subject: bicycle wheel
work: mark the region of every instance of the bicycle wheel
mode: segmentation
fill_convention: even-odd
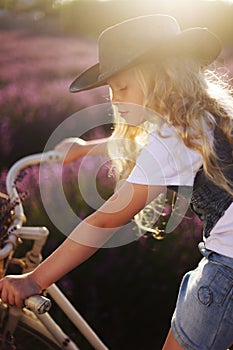
[[[61,348],[50,339],[44,335],[32,328],[26,324],[20,321],[18,325],[14,335],[14,339],[16,346],[16,350],[61,350]]]
[[[38,320],[32,312],[28,310],[22,310],[22,316],[17,325],[16,329],[8,331],[5,341],[2,336],[3,336],[2,332],[7,331],[4,328],[4,322],[7,318],[7,314],[1,314],[2,326],[0,334],[0,349],[3,350],[61,350],[61,347],[59,347],[51,335],[46,329]],[[12,331],[14,333],[9,333]]]

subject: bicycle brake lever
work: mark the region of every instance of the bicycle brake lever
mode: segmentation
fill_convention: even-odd
[[[38,314],[42,314],[48,312],[51,306],[51,300],[41,295],[33,295],[25,300],[25,306],[32,311]]]

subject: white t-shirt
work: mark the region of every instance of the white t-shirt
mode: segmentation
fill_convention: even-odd
[[[162,137],[155,131],[149,135],[148,142],[137,159],[136,164],[128,178],[127,181],[133,183],[146,185],[185,186],[193,186],[195,176],[202,163],[202,158],[199,153],[188,148],[177,134],[174,128],[164,124],[161,129]],[[210,235],[205,241],[206,248],[233,258],[233,203],[226,211],[224,215],[217,223],[210,233]]]

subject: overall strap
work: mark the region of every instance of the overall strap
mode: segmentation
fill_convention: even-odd
[[[204,173],[203,168],[200,168],[195,177],[193,191],[191,199],[191,208],[199,217],[204,223],[204,235],[206,238],[210,235],[210,231],[211,231],[218,221],[224,214],[227,209],[231,204],[233,200],[232,196],[228,192],[222,188],[213,183]],[[218,163],[227,179],[228,180],[233,183],[233,173],[232,150],[232,146],[227,139],[220,128],[216,127],[214,133],[214,146],[216,153],[218,157]]]

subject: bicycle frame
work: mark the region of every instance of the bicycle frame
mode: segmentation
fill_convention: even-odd
[[[6,188],[11,201],[17,200],[17,204],[14,213],[13,221],[8,230],[8,237],[2,249],[0,249],[0,270],[1,276],[4,276],[7,266],[5,266],[3,260],[9,258],[5,260],[20,264],[20,259],[16,259],[12,258],[20,238],[25,240],[28,239],[34,241],[32,248],[23,259],[25,263],[23,273],[28,272],[35,268],[42,260],[41,251],[45,243],[49,233],[47,227],[36,227],[22,226],[25,222],[25,216],[22,203],[19,196],[15,183],[16,177],[22,169],[32,165],[40,164],[43,162],[57,162],[61,160],[60,153],[53,151],[44,153],[31,155],[23,158],[16,162],[9,170],[6,180]],[[64,333],[62,329],[47,312],[50,306],[50,301],[42,297],[34,296],[26,299],[25,304],[31,311],[18,309],[18,308],[9,306],[10,311],[9,324],[7,329],[17,328],[17,323],[23,312],[30,316],[32,311],[41,327],[40,331],[44,334],[49,335],[62,349],[75,350],[79,349],[75,343]],[[108,350],[104,343],[102,342],[92,329],[65,296],[57,286],[53,284],[46,290],[48,293],[68,318],[96,350]]]

